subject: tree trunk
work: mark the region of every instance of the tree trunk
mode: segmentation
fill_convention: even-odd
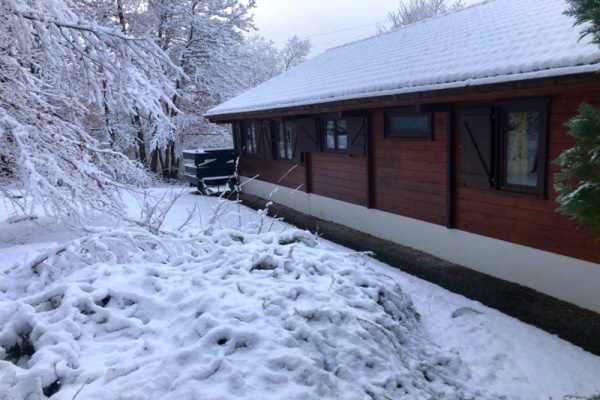
[[[159,149],[153,149],[151,153],[150,170],[151,172],[156,173],[158,172],[158,163]]]
[[[170,179],[177,179],[178,177],[179,160],[176,158],[175,151],[175,142],[172,141],[170,144],[170,158],[171,162],[170,169]]]
[[[120,25],[122,26],[122,30],[124,34],[127,34],[126,23],[125,16],[124,16],[122,0],[116,0],[117,10],[118,17]]]
[[[164,175],[165,165],[163,158],[161,149],[156,149],[156,153],[157,152],[160,165],[160,168]]]
[[[115,133],[111,126],[110,121],[110,110],[107,99],[107,86],[106,81],[102,81],[103,93],[104,110],[105,118],[105,127],[107,131],[109,140],[110,148],[114,150],[114,146],[116,139]]]
[[[170,156],[171,154],[169,149],[170,143],[166,145],[165,152],[165,161],[163,166],[163,170],[162,174],[164,179],[170,179],[170,168],[171,158]]]
[[[145,139],[140,116],[136,109],[136,113],[133,118],[134,122],[137,131],[137,135],[138,155],[138,161],[142,163],[143,165],[147,166],[147,156],[145,144]]]

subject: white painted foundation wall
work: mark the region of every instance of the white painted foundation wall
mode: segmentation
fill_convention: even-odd
[[[297,191],[262,181],[241,177],[243,192],[261,197],[324,220],[330,221],[385,239],[426,252],[441,258],[502,279],[520,284],[557,298],[567,301],[596,312],[600,312],[600,265],[593,263],[459,230],[451,230],[441,226],[378,210],[371,209],[318,195]]]

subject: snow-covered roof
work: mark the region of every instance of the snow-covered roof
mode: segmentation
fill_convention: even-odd
[[[394,31],[332,49],[208,111],[205,116],[212,116],[274,109],[346,100],[521,80],[599,71],[600,49],[586,37],[579,42],[582,26],[573,27],[574,19],[562,14],[568,4],[563,0],[489,0],[447,14],[416,23]]]

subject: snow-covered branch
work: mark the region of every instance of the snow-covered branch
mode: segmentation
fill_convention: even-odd
[[[172,100],[177,92],[171,77],[185,79],[183,72],[151,38],[128,36],[114,27],[101,26],[76,14],[70,2],[59,0],[38,0],[32,1],[8,0],[0,3],[0,114],[0,156],[1,162],[0,187],[3,192],[18,191],[21,195],[9,197],[18,202],[23,212],[31,212],[35,206],[43,206],[47,212],[82,221],[81,208],[98,209],[118,214],[123,210],[116,189],[130,184],[139,185],[150,181],[141,165],[127,157],[105,140],[87,129],[86,120],[98,110],[116,110],[124,116],[149,116],[165,125],[170,125],[170,115],[165,109],[178,110]]]

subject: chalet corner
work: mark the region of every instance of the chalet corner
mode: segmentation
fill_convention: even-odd
[[[595,311],[600,311],[600,245],[573,221],[557,213],[552,177],[558,168],[551,162],[574,144],[564,123],[575,115],[581,102],[600,106],[600,48],[579,37],[580,27],[573,27],[573,20],[562,14],[568,5],[562,0],[491,0],[329,51],[209,111],[206,117],[217,123],[232,123],[236,151],[241,155],[239,170],[246,192],[267,198],[277,184],[281,186],[273,200],[314,216],[330,220],[526,286]]]

